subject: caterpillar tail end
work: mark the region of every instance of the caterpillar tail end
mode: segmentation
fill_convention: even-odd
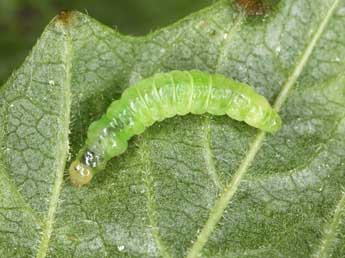
[[[282,125],[282,121],[280,117],[277,112],[274,111],[274,118],[272,120],[268,130],[266,130],[270,133],[274,134],[278,131],[279,131]]]
[[[75,186],[79,188],[84,185],[89,183],[91,180],[93,176],[92,168],[84,164],[78,160],[75,160],[70,166],[69,170],[70,178],[71,183]]]

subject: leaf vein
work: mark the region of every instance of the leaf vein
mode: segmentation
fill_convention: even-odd
[[[204,121],[203,129],[204,133],[202,141],[203,155],[205,160],[206,168],[206,169],[208,173],[211,177],[213,182],[218,189],[218,190],[222,190],[223,189],[223,185],[218,175],[215,167],[214,160],[210,145],[210,132],[211,130],[209,118],[207,115]]]
[[[342,192],[342,194],[341,198],[337,204],[336,205],[333,217],[332,218],[329,225],[328,224],[325,230],[324,229],[324,234],[322,239],[321,240],[319,248],[317,252],[314,256],[316,258],[324,258],[329,257],[331,249],[332,249],[332,245],[336,239],[338,227],[341,224],[342,218],[345,212],[345,192]]]
[[[62,90],[63,94],[63,100],[65,100],[61,102],[61,108],[63,115],[63,119],[61,124],[59,142],[57,144],[58,150],[60,154],[61,152],[61,157],[57,158],[57,165],[54,184],[50,198],[49,206],[38,248],[36,256],[38,258],[42,258],[46,257],[48,250],[50,238],[53,230],[53,226],[55,214],[57,209],[63,182],[63,178],[65,165],[67,159],[68,149],[69,148],[68,141],[68,137],[70,118],[71,96],[71,71],[72,65],[71,61],[72,55],[72,43],[69,35],[64,24],[60,24],[56,21],[55,26],[61,26],[63,32],[64,42],[64,63],[66,72],[65,76],[65,80],[62,86],[64,89]]]
[[[151,229],[152,234],[155,241],[162,257],[165,258],[172,258],[164,242],[161,238],[158,226],[157,210],[153,183],[153,179],[150,168],[150,159],[148,158],[148,154],[147,147],[146,143],[142,143],[139,153],[140,153],[141,159],[144,165],[143,172],[143,177],[144,185],[146,189],[145,194],[146,192],[147,204],[147,214],[149,221]]]

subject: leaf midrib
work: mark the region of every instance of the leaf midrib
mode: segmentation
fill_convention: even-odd
[[[53,188],[51,195],[47,214],[43,228],[42,233],[36,255],[36,258],[42,258],[46,257],[48,250],[50,238],[53,230],[53,226],[55,215],[57,209],[63,182],[63,178],[68,152],[69,143],[68,136],[70,122],[71,100],[71,79],[72,57],[72,44],[67,27],[68,26],[61,21],[54,19],[53,25],[60,27],[62,31],[64,39],[64,63],[66,67],[65,81],[63,83],[63,93],[61,105],[61,110],[63,114],[61,125],[59,129],[60,136],[58,140],[57,149],[58,156],[57,159],[57,163]]]
[[[211,210],[209,217],[198,235],[196,240],[193,244],[188,253],[186,258],[194,258],[198,257],[201,251],[223,215],[226,208],[239,187],[243,177],[246,173],[254,160],[261,147],[266,135],[263,131],[258,133],[250,147],[245,157],[242,161],[239,167],[235,173],[229,185],[226,186],[223,192],[218,200],[216,200],[215,204]],[[325,16],[321,21],[315,34],[312,36],[310,41],[298,60],[290,76],[282,88],[274,104],[275,111],[279,112],[288,97],[289,93],[301,74],[311,55],[317,43],[328,24],[337,6],[340,2],[340,0],[334,0]]]

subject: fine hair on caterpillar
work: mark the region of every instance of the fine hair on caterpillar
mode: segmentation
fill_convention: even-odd
[[[281,126],[281,118],[264,97],[255,92],[253,88],[243,83],[238,82],[219,74],[211,74],[196,70],[189,71],[173,71],[165,73],[159,73],[141,81],[125,90],[120,99],[112,102],[104,115],[88,127],[87,138],[84,146],[79,152],[75,160],[70,166],[69,170],[71,183],[79,187],[90,182],[94,175],[105,168],[106,163],[112,158],[121,154],[127,149],[129,139],[135,135],[139,135],[148,127],[154,123],[176,115],[197,114],[209,113],[213,115],[226,115],[233,119],[244,122],[263,131],[273,133],[279,130]]]

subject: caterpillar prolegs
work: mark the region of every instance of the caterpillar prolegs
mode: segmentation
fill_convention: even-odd
[[[120,99],[112,102],[105,114],[97,121],[93,122],[88,129],[86,142],[69,169],[71,182],[76,186],[81,186],[90,182],[93,176],[105,168],[106,163],[113,157],[122,153],[127,149],[128,141],[132,136],[140,134],[155,122],[177,115],[184,115],[188,113],[197,114],[209,113],[213,115],[226,115],[238,121],[243,121],[252,126],[271,133],[275,132],[281,127],[281,118],[264,97],[256,93],[252,87],[225,77],[219,74],[210,74],[196,70],[191,71],[173,71],[166,73],[159,73],[149,78],[143,80],[125,90]]]

